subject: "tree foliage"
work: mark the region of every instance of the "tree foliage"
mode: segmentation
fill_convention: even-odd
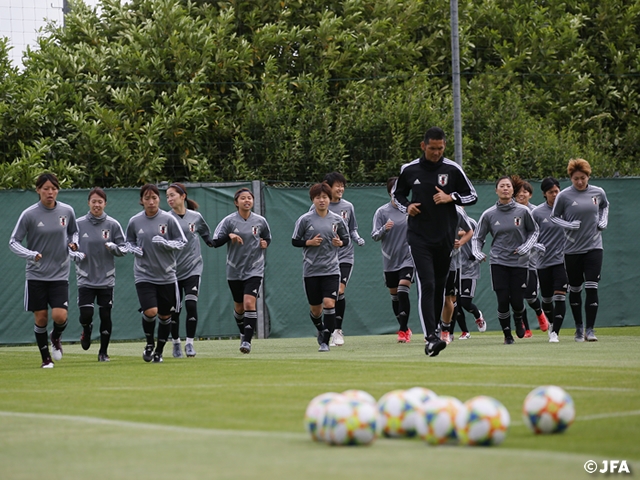
[[[6,41],[0,39],[0,188],[32,187],[34,177],[44,169],[55,171],[68,186],[130,186],[166,180],[201,181],[260,179],[270,182],[315,181],[330,170],[342,170],[351,182],[379,182],[396,173],[400,165],[418,156],[420,136],[429,125],[439,124],[452,133],[449,3],[412,0],[231,0],[215,2],[196,0],[104,0],[98,12],[75,0],[63,27],[51,24],[40,37],[38,49],[26,52],[22,71],[9,64]],[[526,177],[562,176],[569,157],[588,158],[596,175],[638,175],[640,168],[635,160],[640,150],[640,0],[567,0],[562,3],[540,0],[459,0],[465,170],[475,179],[491,179],[508,172]]]

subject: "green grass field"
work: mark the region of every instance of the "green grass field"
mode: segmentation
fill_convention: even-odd
[[[241,355],[237,340],[197,341],[197,358],[173,359],[169,351],[163,364],[145,364],[141,358],[143,343],[120,343],[110,346],[111,363],[97,363],[97,345],[86,353],[77,345],[65,345],[64,357],[53,370],[42,370],[36,347],[0,347],[0,479],[193,479],[197,478],[382,479],[472,478],[477,479],[556,479],[589,478],[583,467],[586,461],[626,460],[632,472],[640,465],[640,327],[598,329],[599,343],[575,343],[570,330],[564,330],[560,344],[548,344],[546,335],[536,331],[533,338],[505,347],[498,332],[474,333],[468,341],[457,340],[436,358],[427,357],[419,334],[411,344],[395,344],[395,336],[346,337],[346,346],[318,354],[315,338],[254,340],[252,354]],[[430,447],[420,440],[379,439],[368,447],[335,447],[313,442],[303,431],[303,416],[308,401],[319,393],[356,388],[366,390],[377,398],[389,390],[424,385],[439,394],[453,395],[463,401],[480,394],[494,396],[506,406],[513,418],[506,441],[498,447]],[[574,398],[578,418],[565,434],[534,437],[521,420],[521,404],[530,390],[545,383],[564,387]]]

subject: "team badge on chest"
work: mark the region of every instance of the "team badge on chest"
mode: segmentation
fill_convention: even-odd
[[[167,224],[161,224],[157,227],[159,228],[159,232],[161,235],[165,235],[167,231]]]
[[[255,236],[259,234],[259,227],[254,225],[254,226],[251,227],[252,234]]]
[[[337,233],[338,228],[338,224],[336,223],[332,223],[332,230],[334,234]]]
[[[340,213],[341,217],[346,221],[348,220],[348,212],[345,210],[341,210]]]
[[[101,230],[102,238],[105,240],[109,240],[110,236],[110,230],[106,229],[102,229],[104,230]]]
[[[195,233],[196,229],[196,224],[194,223],[190,223],[189,222],[188,227],[190,233]]]
[[[59,223],[61,227],[66,227],[67,225],[67,216],[65,215],[61,216],[59,216]]]
[[[518,227],[520,226],[522,221],[521,217],[514,217],[514,224],[517,228]]]
[[[599,196],[592,196],[591,198],[592,202],[594,205],[598,205],[599,203]]]
[[[442,186],[446,186],[448,183],[448,174],[439,174],[438,177],[438,185]]]

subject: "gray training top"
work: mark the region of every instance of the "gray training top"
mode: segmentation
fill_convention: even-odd
[[[50,209],[39,202],[25,209],[20,216],[10,238],[9,247],[18,256],[26,259],[26,280],[55,281],[68,281],[70,267],[68,243],[77,243],[77,225],[74,211],[72,207],[57,200],[55,206]],[[35,263],[35,257],[39,252],[43,257]],[[21,243],[27,237],[27,247],[25,248]]]
[[[571,185],[560,192],[556,198],[550,220],[566,229],[566,237],[565,254],[581,254],[596,249],[603,249],[601,231],[607,228],[609,204],[605,193],[602,188],[590,185],[584,190],[580,191]]]
[[[395,272],[408,267],[413,269],[414,266],[407,240],[407,214],[402,212],[390,202],[376,209],[373,219],[373,227],[371,235],[374,241],[380,241],[383,260],[383,272]],[[390,230],[386,230],[385,225],[391,219],[394,224]]]
[[[328,211],[325,217],[319,216],[315,209],[302,215],[296,222],[292,238],[294,240],[306,241],[313,238],[319,234],[323,242],[318,246],[303,246],[303,277],[334,275],[340,275],[338,251],[349,245],[349,234],[344,221],[338,214]],[[344,244],[343,248],[332,246],[332,240],[337,234]]]
[[[182,249],[186,245],[187,241],[178,223],[172,215],[162,210],[158,211],[153,217],[148,217],[143,211],[135,215],[130,219],[126,232],[127,249],[135,255],[134,268],[134,277],[135,283],[147,282],[160,285],[174,283],[176,282],[176,251]]]
[[[358,226],[355,215],[355,211],[352,203],[341,198],[338,202],[329,202],[328,210],[340,216],[343,220],[348,229],[349,235],[352,241],[347,245],[339,249],[338,253],[339,263],[344,263],[353,265],[355,256],[354,251],[354,246],[359,242],[357,241],[361,238],[358,233]],[[312,204],[309,211],[315,211],[315,206]]]
[[[539,232],[538,226],[531,215],[530,210],[526,207],[517,203],[513,199],[505,205],[498,202],[483,213],[478,222],[478,227],[472,239],[472,246],[474,257],[479,261],[483,260],[486,256],[482,251],[487,233],[491,233],[493,238],[490,251],[490,264],[512,267],[528,268],[529,260],[529,253],[536,243]]]
[[[78,251],[84,254],[84,259],[75,259],[75,265],[78,287],[99,288],[111,288],[115,286],[115,256],[124,256],[127,252],[124,235],[121,226],[118,221],[104,213],[101,217],[96,217],[89,212],[85,216],[78,218]]]
[[[543,253],[539,256],[537,268],[542,269],[557,265],[564,263],[564,252],[566,240],[564,230],[564,228],[551,221],[550,217],[553,208],[546,202],[533,209],[532,215],[538,225],[540,230],[538,240],[538,244],[544,247]]]
[[[456,205],[456,210],[458,222],[456,228],[456,238],[459,238],[458,233],[461,229],[465,232],[469,232],[472,228],[468,217],[464,209],[460,206]],[[451,271],[455,271],[461,268],[462,260],[460,254],[461,253],[460,249],[453,248],[451,254],[451,258],[449,270]],[[471,242],[469,241],[465,245]]]
[[[201,253],[200,236],[206,241],[210,241],[211,232],[208,225],[200,213],[193,210],[187,209],[184,215],[180,216],[172,210],[169,212],[176,220],[180,226],[188,242],[184,248],[176,253],[176,274],[178,280],[184,280],[195,275],[201,276],[203,271],[203,259]]]
[[[226,269],[227,279],[233,281],[246,280],[252,277],[264,277],[265,249],[260,248],[260,240],[264,239],[267,243],[271,243],[271,235],[269,226],[265,218],[251,211],[246,220],[236,211],[223,219],[216,227],[213,238],[219,246],[228,242],[227,249],[227,264]],[[244,244],[234,243],[229,240],[229,234],[235,234],[242,238]]]
[[[480,277],[480,264],[473,255],[472,246],[472,240],[463,245],[460,249],[459,258],[460,256],[460,279],[473,279],[478,280]],[[467,216],[467,220],[471,228],[475,231],[477,230],[478,226],[477,222],[472,218]]]

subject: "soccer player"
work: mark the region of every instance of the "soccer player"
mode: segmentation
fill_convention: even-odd
[[[315,208],[300,217],[296,222],[292,236],[292,246],[303,248],[303,275],[305,291],[310,307],[310,317],[318,332],[319,352],[326,352],[330,350],[329,345],[331,334],[335,329],[336,315],[335,307],[340,285],[340,271],[338,250],[349,245],[350,239],[347,227],[341,216],[329,210],[332,192],[331,188],[326,182],[313,185],[308,192]]]
[[[200,213],[197,212],[198,203],[188,198],[186,188],[182,183],[173,183],[167,188],[166,195],[167,202],[171,209],[170,214],[174,216],[188,241],[187,245],[176,253],[176,273],[180,297],[184,299],[184,304],[186,311],[186,336],[185,353],[187,357],[195,357],[194,340],[196,333],[198,318],[197,304],[200,288],[200,282],[203,269],[203,263],[199,238],[201,237],[209,247],[213,246],[210,228]],[[182,358],[180,334],[180,310],[172,312],[171,327],[171,334],[173,341],[173,357]]]
[[[400,175],[392,192],[392,196],[400,211],[409,215],[407,238],[415,267],[418,286],[420,318],[428,337],[424,352],[430,356],[435,356],[447,346],[436,334],[437,324],[442,311],[445,285],[449,269],[450,257],[456,236],[457,216],[455,205],[473,205],[477,200],[477,195],[471,183],[460,166],[443,156],[446,143],[445,132],[436,126],[427,130],[420,145],[423,152],[423,156],[401,167]]]
[[[79,321],[83,328],[80,340],[82,348],[87,351],[91,345],[91,337],[93,326],[94,302],[97,301],[100,321],[100,346],[98,354],[98,362],[109,362],[108,348],[112,330],[112,320],[111,315],[113,304],[116,268],[114,257],[124,256],[127,252],[124,234],[119,222],[106,214],[107,196],[102,188],[94,187],[88,194],[89,213],[78,219],[78,252],[81,254],[74,259],[78,286],[78,306],[80,314]]]
[[[331,334],[330,346],[340,346],[344,345],[344,336],[342,328],[346,306],[345,293],[346,287],[349,281],[354,265],[354,244],[361,246],[365,245],[365,241],[358,233],[358,228],[353,205],[342,198],[347,183],[345,178],[340,172],[332,172],[324,176],[324,181],[331,187],[331,201],[329,206],[329,210],[341,216],[347,226],[351,240],[349,244],[339,250],[340,278],[340,288],[335,308],[336,312],[335,330]],[[314,209],[315,205],[311,205],[310,211]]]
[[[409,294],[414,275],[414,267],[406,237],[407,227],[407,215],[400,212],[392,198],[388,203],[378,208],[373,216],[373,227],[371,235],[374,241],[380,241],[381,245],[385,283],[390,293],[393,311],[399,324],[397,339],[398,343],[410,343],[412,332],[408,325],[410,310],[410,299]],[[387,180],[387,190],[390,196],[391,191],[398,177],[392,177]]]
[[[51,173],[42,173],[36,180],[36,192],[39,197],[39,201],[22,212],[11,235],[9,243],[10,250],[26,260],[25,310],[33,312],[35,338],[42,360],[41,368],[54,368],[53,360],[60,360],[63,354],[61,336],[67,325],[68,305],[68,281],[70,268],[69,255],[77,250],[77,225],[74,211],[72,207],[56,200],[60,187],[57,177]],[[54,326],[50,335],[52,349],[50,355],[47,332],[49,306]],[[26,237],[27,243],[26,248],[21,244]]]
[[[504,176],[496,181],[497,203],[483,212],[478,222],[478,228],[472,239],[473,254],[477,261],[482,261],[487,257],[482,251],[487,234],[491,234],[493,238],[490,251],[490,262],[492,286],[496,294],[498,306],[498,318],[503,331],[505,344],[513,344],[514,340],[510,326],[510,305],[512,309],[517,336],[523,339],[525,331],[522,319],[524,308],[524,292],[522,285],[526,283],[529,260],[529,253],[536,243],[539,231],[529,209],[515,202],[512,177]]]
[[[459,292],[460,272],[461,265],[460,256],[460,248],[470,241],[474,233],[471,227],[464,209],[460,206],[456,206],[456,210],[458,217],[458,223],[456,228],[457,234],[454,243],[454,247],[451,253],[451,257],[449,271],[445,288],[445,300],[442,313],[441,332],[441,339],[449,345],[453,339],[453,329],[455,325],[453,321],[453,316],[457,308],[457,297]],[[469,332],[465,328],[462,334]]]
[[[572,185],[562,190],[556,198],[550,218],[554,222],[565,228],[567,241],[565,245],[564,260],[569,283],[569,302],[576,326],[575,340],[579,342],[586,340],[591,342],[598,341],[594,331],[599,300],[597,291],[601,273],[603,254],[602,230],[607,229],[609,205],[605,191],[600,187],[589,185],[591,170],[589,163],[583,159],[573,159],[568,162],[567,172],[570,177]],[[586,293],[585,308],[586,330],[584,330],[582,312],[582,293],[583,285]]]
[[[146,184],[140,188],[140,202],[143,207],[143,211],[133,216],[129,221],[126,231],[126,243],[128,251],[135,255],[134,268],[134,280],[142,314],[142,326],[147,341],[142,357],[145,362],[163,363],[163,351],[171,330],[171,314],[179,309],[180,303],[176,273],[176,252],[184,248],[187,242],[180,226],[172,215],[160,209],[160,194],[156,185]],[[157,345],[154,340],[156,318],[158,322]]]
[[[549,343],[558,343],[560,331],[566,311],[566,294],[568,281],[564,263],[564,254],[566,239],[563,227],[551,221],[550,217],[555,200],[560,191],[560,184],[554,177],[547,177],[541,183],[541,189],[546,201],[531,212],[540,229],[538,243],[544,246],[544,251],[538,260],[538,275],[542,300],[542,307],[546,315],[552,322],[549,327]]]
[[[227,244],[227,265],[226,270],[228,283],[233,297],[234,305],[234,317],[240,332],[240,351],[245,354],[250,353],[252,338],[257,329],[257,309],[256,302],[264,273],[265,251],[271,241],[271,235],[270,228],[265,218],[253,212],[254,198],[252,192],[246,188],[241,188],[234,194],[234,201],[237,211],[227,216],[217,225],[213,237],[213,246],[217,247]]]
[[[549,325],[547,318],[541,306],[540,300],[538,298],[538,285],[537,266],[539,254],[539,249],[537,244],[530,253],[530,260],[528,268],[528,274],[524,297],[526,301],[535,312],[539,324],[540,330],[544,332],[548,331]],[[517,176],[513,176],[515,196],[516,202],[527,207],[531,212],[536,206],[530,203],[533,193],[533,189],[530,183],[521,179]],[[525,328],[525,334],[524,338],[532,338],[532,332],[528,322],[526,308],[523,315],[523,321]]]
[[[464,310],[465,310],[473,315],[479,332],[486,332],[486,323],[481,312],[473,302],[478,279],[480,278],[480,264],[473,255],[472,248],[472,243],[469,241],[460,247],[460,285],[457,300],[458,307],[456,313],[456,319],[462,331],[459,339],[467,339],[471,337],[466,322]],[[471,228],[475,232],[477,229],[477,222],[469,216],[466,216]]]

